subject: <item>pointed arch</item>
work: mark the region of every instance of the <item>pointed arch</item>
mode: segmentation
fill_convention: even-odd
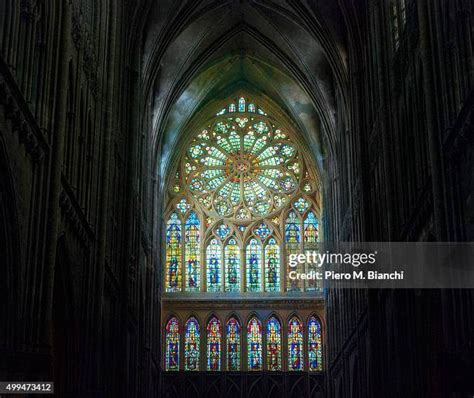
[[[241,287],[240,266],[241,259],[240,252],[240,248],[237,241],[234,237],[230,237],[227,241],[225,245],[224,253],[225,271],[225,292],[236,292],[240,291]]]
[[[262,324],[260,320],[255,316],[250,318],[247,324],[247,363],[249,371],[259,371],[263,370],[263,365],[262,328]]]
[[[308,371],[323,371],[323,363],[322,352],[323,354],[321,323],[318,318],[314,315],[309,317],[307,326],[308,332]]]
[[[171,316],[167,322],[165,326],[165,371],[178,371],[180,366],[179,362],[180,344],[179,321],[175,316]]]
[[[198,320],[193,316],[188,319],[185,325],[184,335],[185,351],[185,362],[184,367],[186,371],[199,371],[200,347],[200,329]]]
[[[181,261],[182,223],[177,213],[173,212],[169,217],[166,226],[166,260],[165,283],[165,288],[166,292],[177,292],[181,291]]]
[[[216,292],[221,291],[222,287],[222,245],[217,239],[213,238],[209,242],[206,249],[206,258],[207,280],[207,292]]]
[[[274,237],[270,237],[266,243],[264,251],[265,271],[265,292],[276,292],[280,291],[280,265],[281,261],[280,254],[280,245],[278,245],[277,241]]]
[[[302,371],[303,369],[304,348],[303,343],[303,325],[300,320],[297,316],[292,316],[288,323],[288,369],[291,371]]]
[[[241,367],[241,324],[236,316],[232,315],[228,320],[226,324],[226,357],[227,371],[240,371]]]
[[[262,248],[260,242],[254,238],[250,238],[247,244],[246,249],[246,271],[247,283],[246,290],[249,292],[257,292],[261,291],[261,283],[262,261]]]
[[[207,324],[207,371],[217,371],[221,370],[222,342],[222,326],[220,321],[216,316],[212,316],[209,320]]]
[[[189,292],[200,292],[200,242],[201,238],[200,231],[200,221],[198,215],[193,211],[191,211],[188,216],[185,223],[184,248],[185,254],[185,290]]]
[[[282,371],[282,341],[281,330],[282,332],[281,324],[278,318],[273,314],[268,320],[266,324],[266,357],[267,369],[270,371]]]

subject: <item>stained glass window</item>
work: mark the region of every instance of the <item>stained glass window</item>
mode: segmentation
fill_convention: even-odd
[[[222,283],[221,282],[221,275],[222,248],[217,239],[212,239],[209,244],[207,248],[206,254],[207,268],[207,291],[212,292],[220,291]]]
[[[167,223],[166,236],[166,281],[165,283],[167,292],[176,292],[181,291],[181,241],[182,237],[181,226],[181,221],[176,213],[172,213]]]
[[[221,324],[217,318],[213,317],[209,322],[207,326],[207,370],[212,371],[220,371],[221,355],[221,339],[222,333],[221,328]]]
[[[313,212],[312,211],[308,213],[308,214],[304,221],[304,240],[305,244],[310,243],[316,243],[318,242],[319,232],[319,224],[318,220]]]
[[[250,103],[249,103],[248,108],[248,112],[255,113],[256,110],[255,105],[256,104]]]
[[[184,167],[186,178],[185,186],[193,197],[206,208],[209,213],[232,220],[250,220],[256,217],[261,217],[277,211],[290,202],[290,198],[295,195],[301,179],[302,162],[299,157],[297,148],[290,138],[263,117],[237,117],[229,114],[225,120],[220,120],[195,136],[184,157]],[[228,107],[231,113],[236,111],[234,103]],[[240,109],[245,109],[245,104],[240,101],[239,105]]]
[[[301,234],[300,225],[300,221],[294,210],[288,213],[285,225],[285,239],[287,255],[287,259],[291,255],[298,254],[300,251]],[[301,289],[301,284],[299,280],[293,280],[289,278],[287,280],[288,282],[287,287],[288,291],[296,291]],[[303,270],[297,269],[293,269],[289,266],[289,262],[287,262],[287,276],[292,271],[296,271],[300,272]]]
[[[198,217],[195,212],[191,212],[185,224],[185,269],[186,275],[185,286],[185,290],[191,292],[198,292],[200,289],[200,222]]]
[[[185,371],[199,371],[200,342],[200,333],[198,321],[194,318],[190,318],[186,323],[185,328]]]
[[[239,371],[240,369],[240,331],[240,325],[238,321],[234,318],[230,318],[227,324],[227,371]]]
[[[267,347],[266,358],[268,370],[273,371],[281,371],[281,326],[279,321],[275,317],[271,317],[267,324],[267,328],[266,343]]]
[[[262,241],[266,239],[270,234],[270,230],[266,224],[265,223],[262,223],[255,229],[255,233]]]
[[[235,238],[230,238],[225,247],[225,291],[229,292],[233,292],[240,291],[240,250]]]
[[[239,112],[245,112],[245,100],[242,96],[239,100],[239,106],[238,104],[239,108]]]
[[[308,320],[308,345],[309,367],[309,371],[322,371],[322,347],[321,330],[321,326],[318,320],[313,316]]]
[[[262,327],[261,323],[258,319],[254,317],[249,322],[247,328],[247,341],[248,363],[248,370],[253,371],[258,371],[263,369],[262,346]]]
[[[267,243],[265,247],[265,291],[270,292],[278,292],[280,289],[280,248],[279,246],[274,238],[270,238]]]
[[[222,223],[216,229],[216,233],[219,237],[222,240],[226,238],[229,234],[230,233],[230,229],[226,224]]]
[[[292,317],[289,322],[288,329],[288,366],[289,370],[294,371],[299,371],[303,370],[303,329],[301,323],[297,317]]]
[[[294,202],[294,206],[300,213],[304,213],[309,207],[310,206],[309,204],[304,198],[300,197],[297,201]]]
[[[168,322],[166,325],[166,329],[165,340],[166,358],[165,369],[168,371],[178,371],[179,369],[179,324],[177,319],[173,317]]]
[[[304,220],[303,225],[303,240],[305,249],[305,253],[316,251],[318,250],[317,244],[319,235],[319,223],[313,211],[310,211]],[[317,291],[322,289],[322,280],[310,279],[305,281],[306,291]],[[313,271],[317,271],[319,265],[308,263],[306,271],[309,272]]]
[[[252,238],[249,242],[246,249],[246,259],[247,281],[247,291],[252,292],[256,292],[261,291],[262,249],[260,243],[256,239]]]

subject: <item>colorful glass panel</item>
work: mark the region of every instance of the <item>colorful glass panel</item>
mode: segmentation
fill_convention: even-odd
[[[249,242],[246,249],[247,291],[252,292],[257,292],[261,291],[261,280],[262,258],[262,249],[260,243],[256,239],[252,238]]]
[[[294,317],[289,321],[288,330],[288,367],[290,371],[299,371],[303,370],[303,330],[302,325],[298,318]]]
[[[222,333],[221,328],[221,324],[217,318],[213,317],[209,322],[207,326],[207,371],[220,371],[221,355],[221,339]]]
[[[165,284],[166,288],[166,292],[177,292],[181,291],[181,248],[182,230],[181,221],[176,213],[172,213],[167,223],[166,236],[166,279]]]
[[[179,371],[179,324],[177,318],[171,318],[166,325],[165,346],[166,347],[165,368],[168,371]]]
[[[299,254],[300,250],[301,236],[300,221],[294,210],[288,213],[285,225],[285,238],[287,257],[287,276],[292,271],[302,272],[301,265],[299,265],[295,268],[291,268],[288,259],[290,255]],[[293,279],[287,278],[287,291],[296,291],[301,290],[301,280]]]
[[[185,328],[185,371],[199,371],[200,342],[200,333],[198,321],[194,318],[190,318],[186,323]]]
[[[221,290],[222,284],[222,271],[221,267],[222,261],[222,248],[220,244],[217,239],[212,239],[209,244],[207,248],[206,254],[207,264],[207,291],[212,292],[216,292]]]
[[[238,104],[238,108],[239,112],[245,112],[245,100],[242,96],[239,100]]]
[[[225,291],[229,292],[233,292],[240,291],[240,249],[235,239],[231,238],[225,247]]]
[[[313,212],[309,212],[307,216],[304,221],[304,241],[305,245],[309,243],[309,244],[318,242],[319,232],[319,222],[318,220]]]
[[[248,363],[248,370],[253,371],[259,371],[263,369],[262,346],[262,327],[261,323],[258,319],[254,317],[249,322],[247,328],[247,341]]]
[[[269,319],[267,326],[267,334],[266,338],[267,350],[267,364],[268,370],[273,371],[281,371],[281,326],[279,321],[274,317]]]
[[[308,345],[309,367],[309,371],[322,371],[322,345],[321,330],[321,326],[318,320],[314,316],[309,319],[308,324]]]
[[[257,235],[262,241],[266,239],[270,234],[270,230],[266,224],[265,223],[261,223],[255,230],[255,235]]]
[[[280,248],[275,239],[271,237],[265,247],[265,291],[270,292],[276,292],[280,291]]]
[[[256,110],[255,105],[256,104],[251,103],[248,106],[248,112],[255,113]]]
[[[294,206],[300,213],[304,213],[310,206],[309,204],[304,198],[300,197],[297,201],[294,202]]]
[[[241,350],[240,341],[240,324],[235,318],[231,318],[227,323],[227,371],[240,371],[240,354]]]
[[[191,292],[199,292],[200,288],[200,222],[196,212],[191,212],[185,224],[185,269],[186,275],[185,286],[185,290]]]
[[[230,233],[230,229],[226,224],[222,223],[216,229],[216,233],[219,237],[222,240],[226,238],[229,234]]]

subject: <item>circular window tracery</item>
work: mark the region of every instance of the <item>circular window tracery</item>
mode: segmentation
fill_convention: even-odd
[[[241,114],[231,110],[226,114],[220,114],[212,123],[195,135],[188,147],[182,162],[182,172],[185,179],[186,187],[199,205],[210,215],[218,218],[225,217],[232,220],[247,221],[268,216],[281,210],[302,187],[302,175],[305,167],[297,146],[290,136],[274,125],[264,112],[255,113],[255,107],[245,109],[239,106],[239,112],[246,112]]]

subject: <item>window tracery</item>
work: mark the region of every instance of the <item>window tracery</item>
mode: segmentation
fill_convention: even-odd
[[[166,252],[165,289],[167,293],[196,292],[232,293],[239,292],[262,293],[278,293],[284,291],[320,291],[321,286],[314,282],[303,285],[302,281],[290,280],[287,276],[290,270],[287,259],[290,254],[298,254],[315,247],[319,239],[318,202],[317,179],[293,132],[282,126],[252,101],[242,96],[223,107],[205,127],[197,131],[183,148],[184,152],[169,184],[169,203],[167,207]]]

